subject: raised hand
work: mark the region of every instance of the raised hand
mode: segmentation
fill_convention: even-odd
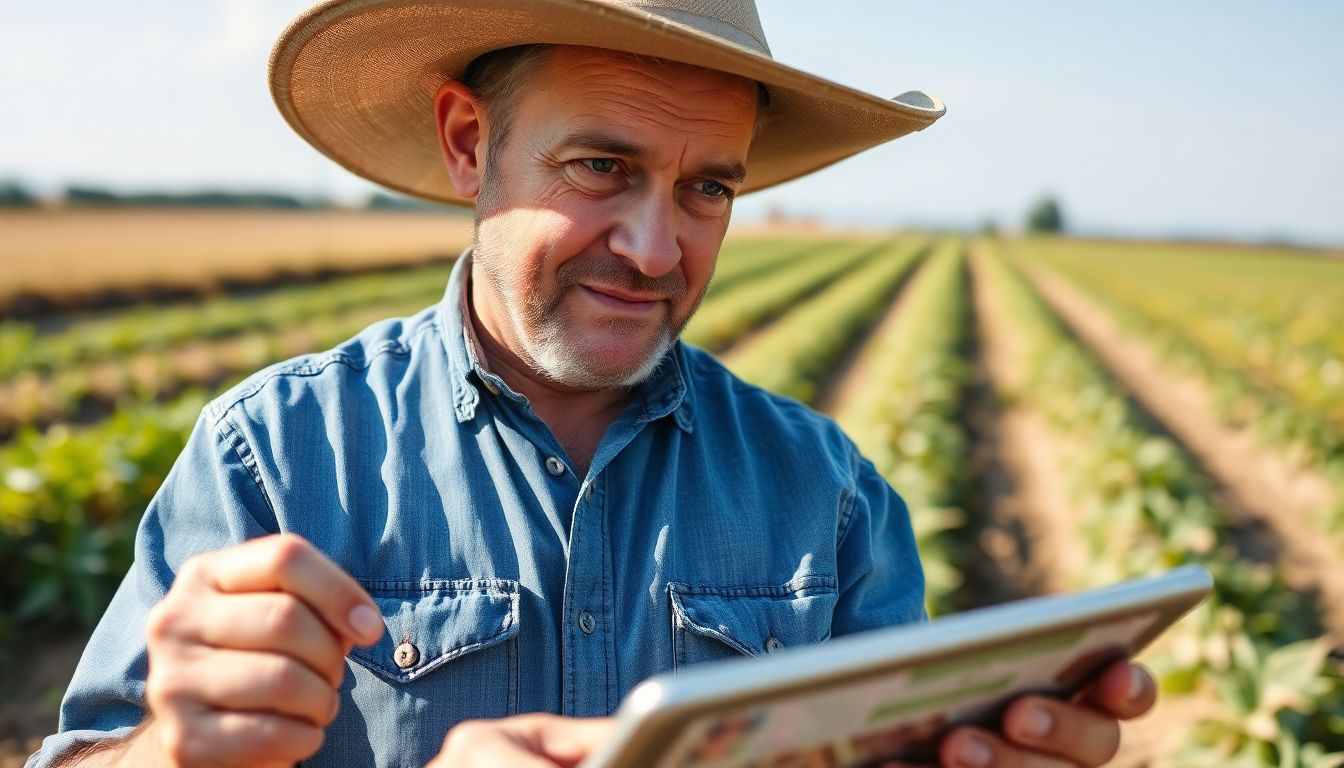
[[[147,631],[149,670],[145,693],[151,716],[123,757],[138,765],[203,766],[289,766],[314,754],[322,744],[324,727],[336,716],[347,654],[353,646],[376,643],[385,630],[377,607],[356,581],[299,536],[283,534],[256,539],[230,548],[198,555],[185,562],[167,596],[148,614]]]

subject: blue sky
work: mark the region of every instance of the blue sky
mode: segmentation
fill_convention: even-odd
[[[1083,231],[1141,235],[1194,234],[1344,243],[1344,45],[1344,3],[1315,0],[1275,3],[1193,1],[1075,2],[1028,0],[1011,3],[757,0],[774,53],[783,61],[886,96],[917,88],[942,97],[949,113],[933,127],[803,179],[739,200],[737,218],[751,220],[771,206],[842,223],[974,225],[989,218],[1014,226],[1035,197],[1057,194],[1071,223]],[[308,3],[298,0],[76,0],[0,0],[0,178],[13,177],[46,191],[72,180],[131,189],[220,187],[276,189],[355,200],[371,188],[331,164],[290,133],[270,103],[265,84],[265,59],[271,43],[288,19]]]

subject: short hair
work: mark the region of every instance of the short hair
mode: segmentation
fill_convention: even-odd
[[[505,143],[516,107],[518,94],[542,61],[548,48],[547,44],[526,44],[491,51],[473,60],[462,75],[461,82],[469,88],[486,108],[490,121],[489,146],[486,165],[492,164],[498,147]]]

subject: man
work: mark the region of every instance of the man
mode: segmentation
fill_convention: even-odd
[[[442,303],[412,318],[378,323],[338,349],[273,366],[211,403],[146,516],[137,540],[137,560],[87,649],[62,708],[62,726],[29,765],[481,765],[573,765],[609,735],[607,716],[636,683],[654,673],[924,618],[922,577],[904,503],[833,424],[797,404],[739,382],[709,356],[675,341],[706,290],[736,194],[794,177],[871,145],[931,124],[943,109],[923,93],[887,103],[771,63],[751,2],[541,0],[402,3],[344,0],[315,7],[287,30],[272,60],[272,84],[283,113],[305,138],[354,171],[399,190],[476,206],[476,244],[457,264]],[[944,740],[943,761],[961,766],[1101,764],[1114,752],[1118,719],[1149,708],[1154,686],[1141,670],[1118,664],[1080,704],[1026,698],[1013,705],[1001,736],[965,728]]]

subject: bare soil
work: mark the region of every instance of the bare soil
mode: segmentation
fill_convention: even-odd
[[[1015,402],[1012,395],[1025,385],[1026,353],[1004,317],[996,296],[980,278],[982,255],[972,254],[971,269],[976,327],[987,386],[979,401],[978,438],[983,454],[983,490],[986,524],[979,537],[986,554],[1028,595],[1063,591],[1072,584],[1083,554],[1063,475],[1065,447],[1040,414]]]
[[[1013,397],[1026,385],[1028,361],[1020,339],[1003,315],[996,295],[979,279],[981,254],[971,259],[974,306],[985,382],[972,422],[976,426],[983,523],[980,536],[987,563],[993,563],[1024,595],[1056,593],[1074,587],[1085,556],[1062,470],[1071,451],[1071,442],[1049,426],[1043,415]],[[1179,746],[1187,725],[1196,721],[1215,705],[1208,696],[1159,697],[1156,707],[1142,718],[1122,724],[1121,751],[1110,764],[1130,768],[1165,764]]]
[[[44,637],[27,651],[19,649],[20,661],[6,675],[14,675],[17,679],[5,681],[3,697],[0,701],[0,768],[20,768],[31,754],[36,751],[44,737],[55,732],[58,722],[60,700],[71,678],[88,639],[87,634],[79,633],[58,637]]]
[[[919,278],[927,259],[922,256],[920,262],[912,265],[895,285],[888,308],[880,319],[852,342],[846,352],[836,364],[834,369],[838,374],[822,385],[812,406],[817,410],[830,414],[835,413],[841,403],[860,395],[869,384],[874,352],[870,349],[872,342],[879,340],[890,334],[901,316],[903,307],[907,302],[912,282]]]
[[[1344,640],[1344,570],[1337,565],[1344,554],[1313,522],[1320,513],[1335,502],[1329,481],[1311,469],[1294,465],[1281,453],[1265,447],[1249,429],[1226,425],[1218,416],[1206,386],[1196,378],[1166,369],[1150,345],[1122,333],[1108,313],[1062,279],[1037,270],[1029,273],[1038,290],[1119,381],[1128,389],[1148,412],[1183,443],[1231,500],[1230,511],[1248,516],[1243,522],[1262,525],[1266,539],[1257,543],[1272,552],[1290,585],[1319,593],[1323,623],[1337,641]]]

